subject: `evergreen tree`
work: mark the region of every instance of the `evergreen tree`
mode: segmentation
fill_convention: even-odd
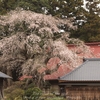
[[[85,10],[82,6],[83,4],[83,0],[1,0],[0,3],[0,14],[4,14],[11,10],[16,9],[18,7],[20,7],[26,10],[28,10],[35,11],[35,12],[48,14],[62,18],[69,18],[73,17],[74,19],[74,24],[78,26],[78,30],[73,32],[73,30],[68,30],[71,31],[72,31],[71,37],[74,37],[79,38],[87,42],[96,41],[100,41],[99,35],[100,31],[99,26],[100,28],[100,17],[98,16],[100,13],[100,7],[98,7],[98,4],[100,4],[100,0],[85,0],[87,1],[86,5],[86,9]]]
[[[77,24],[77,25],[83,22],[81,21],[84,20],[84,15],[83,17],[84,13],[83,12],[85,11],[82,6],[83,6],[83,0],[49,0],[50,8],[48,10],[48,14],[53,14],[51,15],[56,16],[62,18],[69,18],[73,17],[75,22],[73,23],[76,24]]]
[[[49,13],[53,15],[57,15],[62,17],[66,16],[67,17],[71,17],[75,16],[80,13],[81,9],[82,11],[83,9],[82,10],[83,0],[49,0],[49,3],[51,7],[52,8],[48,10],[48,14]]]
[[[29,10],[39,13],[45,13],[46,8],[49,6],[48,1],[49,0],[18,0],[17,4],[19,8],[20,7],[23,8],[25,10]]]
[[[99,18],[100,8],[99,9],[98,4],[100,4],[100,1],[98,0],[90,0],[92,1],[86,0],[88,1],[86,5],[87,12],[86,10],[84,14],[85,20],[84,19],[85,23],[82,25],[80,25],[77,31],[72,32],[71,37],[74,37],[79,38],[86,42],[93,42],[100,41],[100,16]]]
[[[25,10],[29,10],[34,11],[40,13],[44,13],[45,12],[47,7],[49,8],[48,0],[3,0],[1,1],[0,2],[0,14],[4,14],[11,10],[13,10],[17,8],[18,7],[20,7],[24,9]]]
[[[25,10],[29,10],[39,13],[43,13],[48,14],[62,18],[67,18],[74,17],[75,21],[76,19],[75,24],[79,24],[81,19],[83,19],[83,13],[84,9],[82,8],[83,2],[83,0],[3,0],[1,1],[0,2],[0,14],[4,14],[11,10],[16,9],[18,7],[20,7],[24,9]]]
[[[6,14],[8,11],[13,10],[15,9],[17,5],[16,4],[17,0],[0,0],[0,14]]]

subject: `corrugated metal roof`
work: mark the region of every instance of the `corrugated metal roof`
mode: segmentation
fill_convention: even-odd
[[[0,73],[0,78],[13,78],[1,72]]]
[[[73,81],[100,81],[100,59],[95,58],[97,59],[93,58],[92,59],[88,59],[80,66],[71,72],[67,74],[64,76],[60,77],[60,80]]]

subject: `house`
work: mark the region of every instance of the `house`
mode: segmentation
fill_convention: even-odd
[[[0,100],[4,99],[3,98],[3,81],[6,77],[6,79],[11,79],[11,77],[1,72],[0,73]]]
[[[100,58],[93,58],[89,59],[84,59],[84,60],[83,64],[78,67],[72,71],[65,75],[59,78],[59,84],[61,88],[62,86],[62,91],[63,89],[62,93],[65,93],[66,98],[68,98],[68,100],[100,100]]]
[[[63,64],[61,65],[60,65],[58,69],[55,69],[57,70],[49,74],[47,74],[44,76],[44,80],[49,82],[51,85],[50,89],[53,91],[57,92],[62,91],[64,91],[62,87],[60,88],[59,84],[58,77],[60,77],[64,75],[65,75],[71,71],[73,70],[69,68],[71,67],[68,65]],[[85,43],[85,46],[86,44],[89,48],[92,54],[92,57],[96,58],[100,58],[100,42],[95,42],[91,43]],[[53,57],[55,58],[52,58],[48,61],[47,66],[47,68],[50,70],[52,70],[58,67],[56,66],[59,65],[60,61],[61,60],[57,57]],[[73,44],[68,44],[67,47],[71,50],[75,50],[73,51],[78,50],[79,51],[77,47],[77,45]],[[78,56],[83,59],[84,57],[87,58],[85,57],[91,58],[90,54],[86,54],[86,57],[85,55],[81,53],[77,53]],[[39,70],[41,71],[42,72],[43,72],[47,69],[43,68]],[[81,64],[84,62],[79,63]]]
[[[44,76],[44,79],[47,83],[48,81],[50,86],[51,85],[49,88],[49,91],[52,92],[52,91],[57,93],[58,92],[64,91],[63,88],[59,86],[58,76],[59,77],[63,76],[65,75],[73,70],[73,69],[70,68],[70,65],[63,64],[59,65],[60,61],[60,58],[56,57],[54,57],[50,59],[47,64],[47,69],[45,67],[39,69],[39,72],[42,73],[47,70],[48,68],[48,70],[52,71],[50,72]],[[79,49],[78,46],[74,44],[68,44],[67,46],[70,50],[75,51],[77,51],[76,54],[77,55],[81,58],[81,61],[79,65],[80,65],[84,62],[83,61],[82,62],[83,58],[100,58],[100,42],[94,42],[90,43],[85,43],[86,46],[87,44],[87,48],[88,46],[91,52],[91,55],[86,53],[85,55],[83,52],[78,52],[80,51],[80,47]],[[59,67],[56,66],[60,65],[59,66]]]

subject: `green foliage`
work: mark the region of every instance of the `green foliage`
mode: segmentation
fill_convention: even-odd
[[[40,98],[40,100],[66,100],[66,98],[59,96],[55,96],[54,94],[50,93],[48,94],[43,94]]]
[[[54,97],[52,98],[48,98],[45,100],[67,100],[62,97]]]
[[[88,11],[84,13],[84,15],[86,19],[85,18],[86,23],[84,23],[84,24],[79,26],[78,30],[74,31],[71,33],[71,37],[79,38],[84,41],[87,42],[96,42],[100,41],[100,34],[99,36],[100,32],[100,17],[98,16],[100,11],[100,8],[97,7],[97,4],[99,4],[99,2],[96,2],[99,0],[94,1],[93,0],[91,1],[90,0],[87,4],[87,7]],[[94,2],[92,4],[92,1]]]
[[[9,94],[4,94],[6,95],[6,99],[4,100],[22,100],[22,95],[24,94],[24,90],[23,90],[19,88],[17,89],[16,89],[12,91],[11,90]]]
[[[50,7],[51,7],[48,12],[49,13],[53,15],[64,17],[63,16],[71,17],[76,15],[76,14],[80,15],[79,14],[82,9],[81,5],[82,6],[83,5],[83,1],[81,0],[49,0]],[[71,14],[72,13],[74,14]]]
[[[13,85],[4,90],[5,98],[5,100],[44,100],[42,99],[47,100],[67,100],[62,97],[57,97],[53,94],[51,93],[47,94],[43,94],[41,89],[37,87],[34,87],[34,84],[30,83],[32,84],[27,85],[27,88],[26,89],[22,88],[25,87],[25,83],[21,81],[22,82],[15,82],[12,84]],[[46,81],[45,86],[49,86],[51,85],[47,82]]]
[[[72,37],[79,38],[86,42],[99,41],[100,41],[100,37],[99,35],[100,31],[99,26],[100,28],[100,17],[98,17],[100,10],[97,6],[99,4],[99,0],[85,0],[89,2],[87,2],[86,7],[87,11],[82,7],[83,3],[83,0],[4,0],[0,1],[0,14],[4,14],[11,10],[16,9],[16,7],[20,7],[26,10],[29,10],[34,11],[40,13],[51,14],[51,15],[63,18],[67,18],[74,17],[74,24],[79,26],[77,31],[69,30],[72,31],[71,36]],[[13,34],[19,31],[20,32],[25,31],[23,32],[29,33],[33,31],[27,28],[28,25],[24,22],[20,23],[18,23],[16,24],[13,32],[10,30],[9,31],[9,27],[8,23],[5,27],[1,26],[0,27],[0,38],[1,40],[4,36],[8,36],[10,34],[8,33]],[[55,34],[54,39],[61,37],[61,35]],[[44,45],[43,44],[42,40],[40,43],[40,46]],[[48,35],[48,32],[45,36],[52,37]]]
[[[18,0],[0,0],[0,14],[6,14],[8,11],[13,10],[16,8],[16,1]]]
[[[32,83],[28,85],[27,88],[28,89],[29,88],[33,88],[35,86],[34,83]]]
[[[25,89],[26,85],[24,82],[16,82],[12,84],[13,85],[4,90],[5,98],[5,100],[38,100],[41,95],[42,95],[42,91],[37,87],[34,87],[34,84],[30,83],[32,84],[27,85],[27,89],[26,87]]]
[[[46,7],[50,8],[48,7],[49,5],[48,4],[48,0],[4,0],[0,1],[0,14],[6,14],[8,11],[16,9],[18,7],[20,7],[24,9],[25,10],[29,10],[34,11],[40,13],[44,13],[46,8],[45,7]],[[43,8],[44,7],[44,10]]]
[[[24,97],[24,100],[39,100],[40,95],[41,97],[42,91],[37,87],[33,87],[35,88],[30,88],[25,91],[24,95],[23,99]]]
[[[13,85],[4,90],[4,92],[5,100],[22,100],[22,95],[23,97],[24,92],[23,88],[24,82],[20,82],[19,81],[15,82],[12,84]]]
[[[77,18],[79,18],[81,13],[83,9],[81,6],[83,5],[83,0],[2,0],[2,2],[0,2],[1,6],[0,7],[1,8],[0,12],[1,10],[0,14],[4,14],[11,10],[16,9],[16,7],[20,7],[24,9],[25,10],[29,10],[39,13],[43,13],[50,14],[54,16],[62,17],[65,16],[70,17],[77,16]],[[74,14],[71,14],[72,13]]]
[[[79,11],[83,8],[81,7],[83,3],[83,1],[81,0],[4,0],[0,1],[0,9],[1,13],[0,11],[1,14],[8,13],[6,12],[14,9],[16,9],[16,7],[20,7],[26,10],[29,10],[34,11],[40,13],[45,13],[50,14],[56,16],[54,15],[59,16],[63,16],[61,15],[68,16],[72,16],[77,13],[78,14],[81,12]],[[73,14],[69,14],[71,13],[73,12]],[[75,8],[76,6],[77,8],[77,9]],[[59,9],[56,8],[58,7]]]
[[[18,5],[18,7],[22,7],[23,9],[28,10],[34,11],[38,13],[44,13],[44,10],[46,10],[42,8],[48,6],[48,0],[19,0]]]

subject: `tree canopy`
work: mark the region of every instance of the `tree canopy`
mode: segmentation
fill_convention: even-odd
[[[67,48],[66,44],[70,42],[71,43],[78,44],[78,48],[83,52],[81,53],[85,54],[84,57],[92,56],[91,52],[88,47],[83,44],[85,43],[77,39],[70,38],[68,37],[71,33],[71,37],[79,38],[86,42],[96,41],[100,41],[100,34],[99,36],[100,30],[100,25],[99,8],[95,5],[99,4],[99,1],[94,1],[92,0],[87,2],[85,10],[82,6],[84,1],[80,0],[1,0],[0,3],[0,14],[5,14],[0,16],[0,68],[4,71],[6,72],[13,77],[17,77],[13,79],[17,80],[18,76],[21,74],[34,75],[34,71],[41,67],[45,68],[47,67],[46,65],[50,58],[55,57],[59,57],[61,63],[59,64],[65,64],[70,66],[70,68],[73,68],[79,65],[82,60],[77,54],[76,51],[72,51]],[[37,81],[40,81],[41,75],[38,75]],[[65,30],[62,33],[61,30]],[[44,75],[43,72],[42,75]]]
[[[84,3],[83,0],[1,0],[0,3],[0,14],[5,14],[11,10],[13,10],[19,7],[20,7],[25,10],[30,10],[34,12],[50,15],[61,18],[73,18],[73,25],[77,25],[78,26],[78,30],[75,31],[71,30],[68,31],[71,31],[71,37],[73,37],[81,39],[86,42],[100,41],[100,35],[99,37],[100,29],[99,30],[100,22],[100,16],[99,18],[100,10],[100,6],[98,6],[100,3],[100,1],[98,0],[86,0],[86,4],[84,9],[83,6]],[[63,26],[63,30],[68,30],[65,26]],[[7,28],[6,26],[5,28]]]
[[[69,29],[76,29],[76,26],[73,26],[73,24],[72,20],[68,19],[61,19],[47,15],[36,13],[31,11],[21,10],[23,9],[18,9],[8,13],[7,15],[0,16],[0,26],[2,27],[1,32],[2,33],[0,43],[0,68],[1,70],[6,72],[9,75],[13,77],[14,81],[16,81],[20,75],[33,75],[31,76],[37,75],[36,83],[37,82],[38,84],[36,85],[40,85],[42,81],[41,81],[45,72],[41,73],[38,73],[34,71],[38,71],[39,68],[47,68],[47,64],[50,58],[57,57],[59,57],[60,61],[60,64],[64,64],[67,65],[66,67],[69,65],[71,69],[79,65],[82,60],[77,54],[76,51],[73,51],[69,50],[67,46],[66,47],[67,42],[72,42],[78,45],[78,49],[79,47],[81,49],[83,54],[87,54],[84,56],[88,56],[87,53],[92,56],[91,52],[87,46],[85,46],[83,42],[77,39],[70,39],[68,38],[67,29],[66,32],[61,34],[59,31],[60,31],[59,24],[64,25]],[[60,34],[60,37],[53,38],[57,35],[54,34]]]
[[[13,10],[17,8],[18,7],[20,7],[25,10],[29,10],[33,11],[37,13],[41,13],[48,14],[54,16],[56,16],[62,18],[68,18],[73,17],[76,19],[74,20],[79,20],[81,19],[83,14],[83,10],[84,10],[82,6],[83,4],[83,0],[2,0],[0,3],[1,7],[0,5],[0,14],[4,14],[11,10]]]
[[[100,6],[98,6],[100,3],[100,1],[98,0],[90,0],[92,1],[88,0],[86,1],[88,1],[86,5],[86,11],[84,13],[85,21],[84,19],[84,24],[83,25],[79,25],[78,28],[78,30],[77,30],[73,32],[72,31],[71,37],[79,38],[84,41],[87,42],[96,42],[100,41]]]

